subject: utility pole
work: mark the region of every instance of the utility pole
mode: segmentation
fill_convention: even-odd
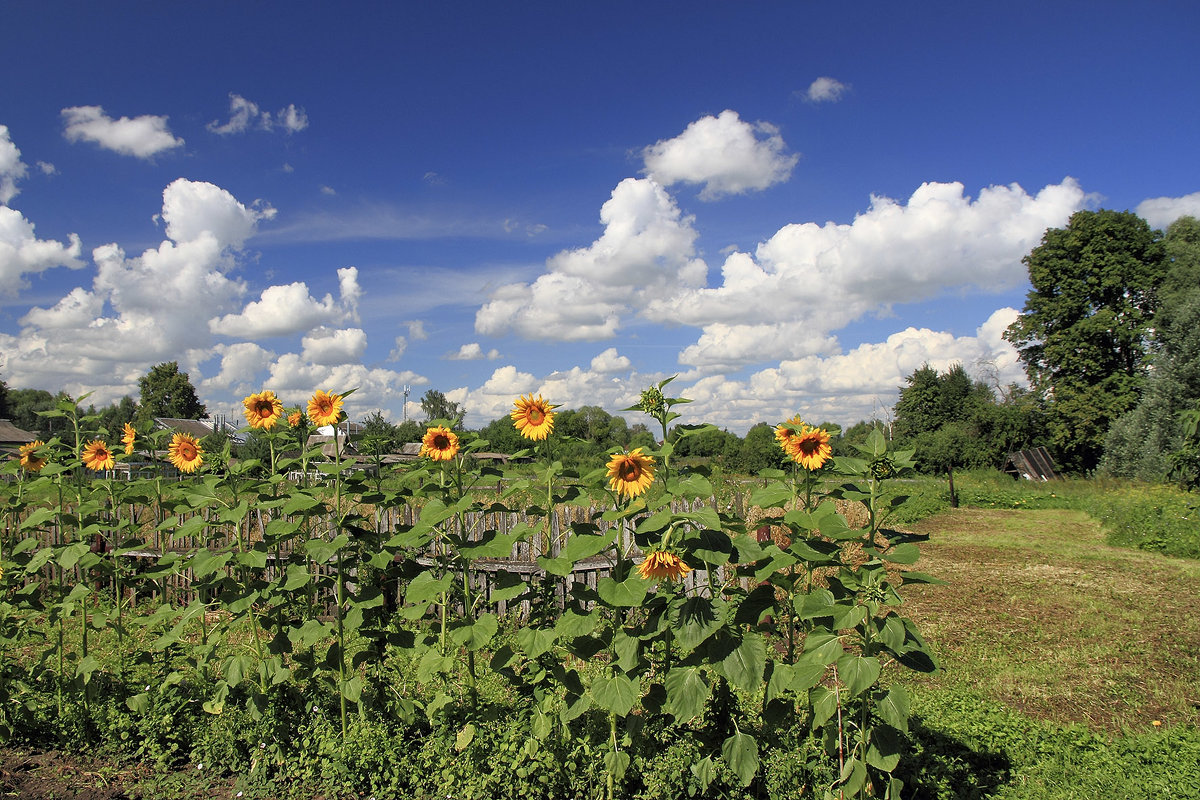
[[[402,390],[404,401],[402,409],[402,422],[407,422],[407,404],[410,391],[410,385],[404,385]]]

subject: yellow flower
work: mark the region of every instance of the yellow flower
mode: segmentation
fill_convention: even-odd
[[[819,470],[832,455],[827,431],[807,425],[797,416],[776,427],[775,435],[778,442],[788,456],[807,470]],[[788,426],[799,426],[797,429]]]
[[[637,569],[642,578],[649,580],[661,580],[674,581],[679,580],[692,570],[679,556],[671,552],[659,551],[654,551],[647,554]]]
[[[252,428],[271,429],[277,422],[283,414],[283,406],[281,401],[271,390],[265,390],[259,393],[252,394],[243,400],[244,412],[248,423]]]
[[[129,423],[125,423],[122,439],[125,454],[129,455],[133,453],[136,436],[136,429]]]
[[[168,450],[170,462],[183,473],[191,473],[197,470],[203,463],[203,451],[195,437],[177,431],[172,437]]]
[[[642,448],[637,448],[631,452],[614,454],[610,459],[607,466],[610,489],[631,498],[642,495],[654,480],[654,464],[652,459],[642,453]]]
[[[456,434],[446,427],[437,426],[428,429],[423,438],[420,455],[429,457],[436,461],[447,461],[453,459],[459,450],[459,440]]]
[[[298,410],[288,414],[288,422],[289,426],[294,428],[300,426],[303,420],[303,414]]]
[[[308,403],[308,417],[316,426],[336,425],[340,420],[343,401],[341,395],[328,393],[322,390],[317,390]]]
[[[92,471],[101,471],[114,469],[115,461],[114,457],[108,446],[104,441],[98,439],[90,442],[84,448],[81,458],[85,466]]]
[[[19,456],[20,466],[27,471],[32,472],[38,472],[46,465],[46,459],[37,457],[35,453],[38,448],[44,446],[44,442],[37,440],[19,447]]]
[[[553,430],[554,414],[552,410],[552,406],[539,395],[535,399],[532,393],[528,397],[522,396],[515,401],[515,408],[510,414],[515,426],[523,437],[532,440],[544,440]]]

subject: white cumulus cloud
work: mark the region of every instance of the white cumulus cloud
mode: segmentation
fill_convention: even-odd
[[[592,359],[590,366],[592,372],[600,374],[611,374],[627,372],[633,367],[629,358],[618,354],[617,348],[607,348]]]
[[[0,204],[6,204],[18,193],[17,182],[25,177],[27,173],[27,166],[21,161],[20,151],[12,141],[7,126],[0,124]]]
[[[260,208],[248,208],[225,190],[210,183],[179,178],[165,188],[161,219],[166,223],[166,236],[178,243],[189,242],[207,234],[215,237],[220,248],[240,248],[255,231],[259,221],[272,219],[276,213],[275,209],[262,203]]]
[[[78,235],[70,234],[68,245],[54,240],[43,240],[36,237],[33,223],[28,220],[17,210],[0,205],[0,295],[16,295],[20,290],[29,286],[26,275],[40,273],[58,266],[79,269],[85,265],[80,259],[82,248]]]
[[[263,111],[258,104],[236,93],[230,93],[230,117],[225,123],[214,120],[207,125],[208,131],[221,135],[229,135],[242,133],[251,128],[269,131],[278,126],[290,134],[304,129],[309,125],[305,111],[292,104],[274,114],[268,111]]]
[[[1087,199],[1077,182],[1070,178],[1030,195],[1017,185],[985,187],[973,200],[959,183],[925,183],[903,204],[886,197],[872,196],[871,207],[849,224],[789,224],[758,246],[754,254],[730,253],[723,266],[721,286],[688,290],[654,300],[643,313],[652,320],[702,327],[701,339],[681,353],[681,364],[722,369],[761,361],[765,351],[789,359],[836,349],[827,335],[870,313],[886,313],[892,305],[931,299],[953,289],[995,291],[1020,286],[1027,277],[1021,258],[1038,243],[1047,228],[1062,225]]]
[[[318,327],[302,338],[302,358],[315,364],[327,366],[357,362],[361,359],[367,345],[366,333],[360,328],[336,329]]]
[[[100,106],[76,106],[62,109],[61,114],[65,123],[64,134],[68,141],[89,141],[111,151],[144,159],[149,159],[160,153],[183,146],[184,140],[173,135],[168,128],[166,116],[145,115],[133,118],[125,117],[114,119],[108,116]]]
[[[724,195],[760,190],[787,179],[798,160],[798,155],[785,153],[785,144],[776,127],[765,122],[749,123],[743,121],[735,111],[725,110],[717,116],[706,116],[689,124],[683,133],[672,139],[660,141],[644,149],[645,173],[665,187],[680,182],[704,185],[700,195],[701,200],[712,200]]]
[[[1136,213],[1148,222],[1152,227],[1164,229],[1181,216],[1190,216],[1200,218],[1200,191],[1180,197],[1161,197],[1144,200],[1136,207]]]
[[[350,267],[338,270],[341,298],[337,300],[328,292],[320,301],[313,297],[306,283],[301,281],[285,285],[273,285],[263,290],[258,300],[248,303],[241,312],[210,319],[207,327],[213,333],[236,338],[249,338],[278,336],[307,331],[320,325],[333,326],[348,320],[358,320],[357,303],[361,292],[357,283],[357,268]]]
[[[684,216],[666,190],[653,180],[629,178],[619,183],[601,209],[601,222],[606,226],[602,235],[590,246],[558,253],[547,261],[548,271],[531,284],[507,284],[498,288],[476,314],[475,331],[485,335],[496,335],[512,330],[530,339],[587,340],[610,338],[616,334],[623,315],[644,305],[655,294],[704,285],[706,265],[694,256],[696,235],[691,216]]]
[[[473,342],[462,345],[459,350],[451,353],[444,357],[448,360],[496,360],[499,356],[499,351],[493,348],[485,353],[478,342]]]
[[[137,380],[153,364],[177,359],[203,379],[196,366],[216,356],[249,359],[245,347],[238,351],[215,349],[207,330],[211,315],[235,311],[246,292],[243,282],[228,274],[237,267],[236,248],[251,234],[262,212],[249,211],[229,193],[210,184],[177,180],[164,190],[162,215],[170,238],[132,258],[116,244],[100,245],[91,252],[96,271],[90,287],[76,286],[51,306],[31,308],[21,319],[20,336],[7,338],[0,347],[8,358],[7,371],[17,385],[61,387],[72,392],[94,391],[97,405],[137,392]],[[227,372],[216,380],[232,380]],[[0,219],[11,209],[0,208]],[[49,250],[64,250],[55,243]]]
[[[805,98],[811,103],[834,102],[840,100],[843,94],[850,89],[847,85],[831,77],[822,76],[812,82],[805,93]]]

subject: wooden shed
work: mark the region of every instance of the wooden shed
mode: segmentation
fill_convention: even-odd
[[[1004,465],[1004,471],[1018,479],[1045,481],[1061,479],[1062,475],[1057,472],[1052,459],[1045,447],[1038,447],[1019,451],[1009,454]]]

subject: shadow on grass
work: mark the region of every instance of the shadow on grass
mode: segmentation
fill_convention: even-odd
[[[920,717],[914,716],[910,721],[911,753],[904,759],[896,775],[905,782],[904,795],[925,800],[971,800],[991,797],[1011,779],[1013,765],[1006,754],[974,749],[953,736],[926,725]]]

